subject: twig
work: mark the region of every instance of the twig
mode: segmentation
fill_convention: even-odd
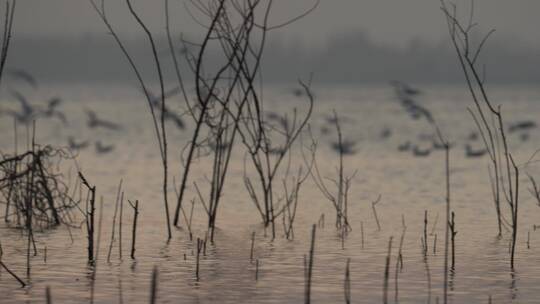
[[[136,241],[136,237],[137,223],[139,212],[139,202],[140,201],[136,200],[134,205],[129,199],[128,202],[132,208],[134,212],[132,227],[132,235],[131,252],[130,257],[131,255],[131,259],[135,260]]]
[[[388,246],[388,250],[386,258],[385,268],[383,286],[383,304],[387,304],[388,302],[388,292],[389,282],[390,266],[391,256],[392,242],[393,238],[392,235],[389,239]]]
[[[381,200],[382,195],[380,193],[376,200],[372,202],[372,209],[374,217],[375,218],[378,229],[378,231],[381,231],[381,227],[379,221],[376,209],[375,207],[377,203]]]
[[[311,294],[312,278],[313,274],[314,254],[315,245],[316,229],[316,225],[313,225],[312,228],[311,238],[311,242],[309,254],[309,259],[305,268],[306,270],[306,279],[305,300],[305,304],[310,304],[311,302]]]
[[[254,260],[253,259],[254,251],[255,235],[255,232],[252,232],[251,243],[250,257],[250,261]]]
[[[395,275],[395,293],[394,300],[395,298],[395,303],[399,303],[399,295],[398,278],[399,274],[403,269],[403,260],[402,251],[405,235],[407,228],[403,223],[403,227],[402,234],[400,240],[397,258],[396,260]]]
[[[46,286],[46,303],[48,304],[52,304],[52,297],[51,293],[50,286]]]
[[[12,276],[24,287],[26,286],[26,283],[22,280],[13,272],[0,260],[0,265]]]
[[[121,193],[123,197],[123,192],[121,192],[122,187],[122,180],[121,180],[118,187],[116,199],[115,203],[115,207],[113,216],[112,227],[111,238],[107,257],[107,261],[109,264],[115,239],[115,235],[116,221],[120,198]]]
[[[351,289],[350,270],[350,259],[351,258],[347,259],[345,272],[344,287],[344,292],[345,302],[346,304],[350,304],[351,302]]]
[[[150,301],[151,304],[155,304],[156,303],[158,288],[158,271],[157,266],[154,266],[152,273],[151,282]]]
[[[86,206],[86,210],[85,214],[87,231],[88,235],[88,263],[93,264],[95,259],[94,256],[94,235],[95,225],[94,221],[95,215],[95,194],[96,190],[95,186],[90,186],[90,185],[82,173],[83,172],[79,172],[79,176],[82,182],[87,188],[89,190],[89,194],[87,195]]]
[[[423,248],[424,250],[424,256],[426,256],[428,251],[428,242],[427,235],[428,217],[428,212],[429,211],[425,210],[424,217],[424,228],[423,232],[424,234],[423,238],[424,244]]]

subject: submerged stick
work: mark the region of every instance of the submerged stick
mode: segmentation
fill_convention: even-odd
[[[205,238],[203,242],[202,243],[202,248],[203,256],[206,256],[207,241],[208,235],[208,230],[206,234],[205,233]]]
[[[21,279],[13,272],[0,260],[0,266],[1,266],[12,276],[24,287],[26,286],[26,283]]]
[[[124,303],[123,296],[123,289],[121,277],[120,276],[118,280],[119,290],[119,304],[123,304]]]
[[[433,251],[433,255],[436,255],[437,237],[437,234],[434,235]]]
[[[345,276],[344,285],[344,290],[345,302],[346,304],[350,304],[351,302],[351,291],[350,272],[350,258],[348,258],[346,264]]]
[[[156,302],[157,295],[158,281],[157,283],[158,277],[158,271],[157,266],[154,266],[152,274],[151,287],[150,298],[150,302],[151,304],[155,304]]]
[[[122,179],[119,184],[115,203],[115,207],[113,215],[112,226],[111,239],[109,245],[108,253],[107,257],[107,261],[109,264],[111,256],[114,243],[115,239],[116,223],[117,216],[119,205],[121,189],[122,189]],[[122,194],[123,196],[123,191]]]
[[[360,222],[361,226],[361,241],[362,249],[364,249],[364,232],[363,221]]]
[[[96,187],[90,185],[84,176],[80,171],[79,176],[84,186],[86,186],[89,191],[89,197],[87,197],[86,214],[85,213],[86,220],[86,224],[88,236],[88,245],[87,249],[88,253],[88,261],[91,265],[94,261],[94,236],[95,224],[94,220],[95,216],[95,201]]]
[[[101,196],[100,199],[99,213],[98,226],[98,231],[96,248],[95,259],[91,265],[93,267],[91,275],[90,292],[90,303],[93,304],[94,302],[95,286],[96,278],[98,263],[99,255],[101,240],[102,225],[103,215],[103,196]]]
[[[446,141],[444,145],[445,149],[445,163],[446,185],[446,201],[445,222],[446,220],[445,227],[445,246],[444,251],[445,249],[444,267],[443,298],[444,304],[448,304],[448,258],[449,228],[449,223],[451,207],[450,192],[450,158],[449,149],[450,149],[449,145]]]
[[[519,170],[514,161],[511,155],[509,157],[511,161],[514,168],[515,174],[515,197],[514,202],[512,206],[513,210],[512,214],[513,218],[512,225],[513,223],[512,232],[512,237],[511,260],[511,268],[514,269],[514,260],[516,244],[517,237],[518,221],[518,213],[519,191]]]
[[[256,267],[255,276],[255,280],[258,281],[259,269],[259,259],[257,259],[256,262]]]
[[[381,228],[377,213],[375,206],[380,200],[382,196],[379,193],[378,199],[377,197],[376,201],[372,202],[372,209],[376,222],[378,229],[378,231],[381,231]]]
[[[311,297],[311,293],[312,277],[313,273],[314,253],[315,243],[316,231],[316,227],[315,223],[312,227],[311,244],[310,246],[309,259],[305,264],[307,264],[306,271],[306,279],[305,300],[305,304],[310,304]]]
[[[457,235],[457,231],[455,229],[455,223],[454,219],[455,215],[453,211],[451,214],[450,230],[451,242],[451,268],[454,269],[455,267],[455,236]]]
[[[50,286],[46,286],[46,303],[48,304],[52,304],[52,298],[50,288]]]
[[[324,228],[325,222],[325,215],[326,214],[322,213],[319,218],[318,222],[317,223],[319,227],[320,228]]]
[[[436,228],[439,218],[439,213],[436,213],[436,216],[431,229],[430,235],[434,235],[435,233]]]
[[[120,203],[119,225],[119,258],[121,261],[122,257],[122,227],[123,211],[124,193],[123,191],[122,193]]]
[[[134,214],[132,228],[132,236],[131,253],[130,255],[133,260],[135,259],[136,238],[137,221],[139,212],[138,205],[139,207],[139,202],[140,201],[136,200],[134,205],[129,199],[128,202],[131,206],[133,208]]]
[[[383,304],[387,304],[388,302],[388,297],[389,277],[389,273],[391,257],[392,242],[393,238],[392,235],[389,239],[388,247],[388,251],[386,259],[385,269],[383,285]]]
[[[427,255],[424,259],[425,268],[426,272],[428,292],[428,298],[427,302],[428,304],[431,303],[431,288],[432,290],[431,283],[431,272],[429,266],[428,259]]]
[[[255,232],[252,232],[251,245],[250,257],[250,261],[254,260],[253,259],[254,251],[255,233]]]
[[[398,279],[399,273],[403,268],[403,262],[402,251],[405,235],[407,228],[404,223],[404,218],[402,215],[403,223],[403,229],[401,237],[398,251],[398,255],[396,260],[395,275],[395,294],[394,299],[395,297],[395,303],[398,303],[399,296]]]
[[[428,212],[429,211],[425,210],[424,219],[424,234],[423,238],[424,242],[424,255],[427,255],[428,249],[427,229],[428,223]]]
[[[196,279],[198,282],[200,278],[199,274],[200,264],[200,254],[202,250],[203,244],[203,240],[202,240],[199,238],[197,238],[197,246],[196,263]]]

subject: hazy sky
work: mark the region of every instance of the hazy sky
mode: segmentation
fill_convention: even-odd
[[[309,44],[318,44],[325,41],[332,35],[337,35],[341,32],[363,30],[376,42],[400,45],[413,38],[421,38],[435,42],[448,38],[438,0],[321,0],[318,9],[306,18],[280,32],[286,39],[299,39]],[[17,2],[18,6],[15,29],[15,33],[42,36],[55,35],[66,36],[77,36],[87,33],[105,33],[104,27],[92,9],[87,0],[22,0]],[[483,29],[496,28],[498,37],[516,39],[539,47],[540,43],[538,32],[540,26],[540,0],[475,0],[477,19]],[[163,0],[132,0],[138,10],[154,31],[163,31]],[[110,18],[119,30],[133,35],[139,30],[127,14],[124,0],[107,0]],[[314,0],[275,0],[274,19],[277,23],[301,12],[303,8],[310,6]],[[175,26],[185,33],[192,33],[201,28],[185,12],[185,4],[188,0],[170,0],[174,8]],[[465,13],[470,6],[470,0],[455,0],[461,12]]]

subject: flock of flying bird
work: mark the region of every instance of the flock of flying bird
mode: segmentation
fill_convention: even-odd
[[[10,116],[20,124],[27,125],[36,119],[57,119],[64,127],[69,125],[67,117],[59,108],[63,102],[61,98],[55,97],[48,99],[45,106],[31,104],[26,97],[20,91],[12,89],[9,92],[11,97],[20,105],[19,110],[7,109],[0,107],[0,116]],[[424,119],[432,125],[436,124],[430,111],[419,103],[416,98],[423,92],[402,82],[394,81],[390,83],[394,88],[396,96],[405,112],[414,120]],[[412,140],[407,140],[396,148],[401,152],[412,152],[413,156],[422,157],[429,156],[432,151],[445,148],[434,134],[418,136],[419,142],[414,144]],[[183,130],[186,126],[181,116],[167,107],[162,109],[161,104],[162,97],[166,99],[181,93],[180,88],[176,87],[165,92],[163,96],[157,96],[148,91],[150,102],[160,116],[162,110],[164,119],[173,123],[178,129]],[[88,129],[100,129],[114,132],[123,130],[123,126],[115,122],[100,118],[96,112],[86,108],[85,113],[87,118],[86,125]],[[484,148],[474,148],[480,145],[478,132],[471,132],[464,146],[466,157],[483,157],[488,151]],[[534,121],[527,120],[511,124],[508,129],[509,134],[519,134],[521,141],[527,141],[530,135],[529,131],[537,127]],[[37,89],[38,83],[32,75],[22,70],[13,69],[6,72],[14,79],[23,82],[33,89]],[[330,143],[331,149],[337,152],[341,152],[346,155],[356,154],[356,141],[344,139],[341,144],[335,141]],[[92,140],[81,140],[73,136],[67,136],[67,146],[74,151],[79,151],[90,147]],[[113,151],[115,146],[111,144],[107,145],[97,138],[93,144],[96,154],[104,154]],[[336,124],[336,117],[325,116],[326,124],[320,129],[323,135],[330,134],[331,126]],[[271,111],[268,115],[268,119],[277,121],[283,124],[287,124],[287,120]],[[389,138],[393,134],[389,128],[384,128],[379,136],[383,139]],[[291,93],[298,98],[302,96],[302,91],[296,90]],[[347,117],[340,117],[340,122],[348,122]],[[451,147],[456,145],[451,143]]]
[[[418,120],[423,118],[433,126],[436,124],[430,111],[426,108],[418,103],[415,98],[422,92],[402,82],[394,81],[390,83],[394,88],[398,100],[404,109],[413,120]],[[429,143],[423,145],[415,143],[409,140],[403,143],[398,146],[398,151],[403,152],[412,152],[414,156],[422,157],[429,156],[432,150],[444,149],[444,146],[434,134],[432,135],[423,135],[419,137],[420,140]],[[464,146],[465,156],[469,158],[481,157],[487,154],[487,150],[479,140],[479,133],[473,130],[468,136]],[[511,124],[508,128],[509,134],[514,134],[519,135],[521,141],[526,141],[529,139],[531,130],[537,127],[536,122],[529,120],[525,120]],[[450,148],[454,147],[456,143],[450,143]],[[482,145],[482,148],[474,147]]]
[[[10,116],[19,124],[28,125],[34,121],[46,119],[56,119],[64,126],[68,126],[69,122],[65,113],[61,111],[60,107],[63,102],[62,98],[56,97],[48,99],[45,106],[31,104],[27,97],[17,90],[11,89],[9,93],[13,100],[19,104],[19,109],[8,108],[0,107],[0,117],[5,116]],[[99,117],[95,111],[89,109],[85,109],[86,119],[86,126],[90,129],[96,129],[106,130],[110,132],[123,131],[123,126],[118,123]],[[35,78],[30,74],[23,70],[15,69],[7,70],[7,74],[15,80],[23,82],[34,90],[38,88],[38,84]],[[67,137],[67,145],[71,150],[76,152],[90,147],[92,140],[81,140],[71,135]],[[172,121],[180,129],[184,129],[185,125],[180,115],[176,114],[166,107],[164,110],[164,119]],[[102,140],[96,139],[93,145],[97,154],[105,154],[114,150],[115,146],[111,144],[105,144]],[[157,111],[161,111],[161,96],[155,96],[149,92],[151,104],[155,107]],[[165,99],[179,93],[179,89],[174,89],[165,93]]]

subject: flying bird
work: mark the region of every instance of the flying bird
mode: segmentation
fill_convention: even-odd
[[[467,136],[467,140],[474,141],[478,140],[479,136],[479,133],[475,131],[473,131]]]
[[[384,127],[380,133],[380,138],[382,139],[386,139],[390,137],[391,137],[392,134],[392,130],[389,128],[388,127]]]
[[[102,128],[112,130],[119,130],[123,128],[119,125],[119,124],[109,121],[98,118],[97,114],[93,111],[89,110],[84,111],[86,112],[88,118],[87,125],[90,128]]]
[[[518,131],[523,131],[532,129],[537,127],[536,123],[533,121],[527,120],[525,121],[517,122],[509,125],[508,131],[511,133]]]
[[[177,127],[177,128],[182,130],[186,127],[184,122],[181,116],[170,110],[166,105],[162,106],[161,102],[163,98],[166,99],[176,95],[181,92],[179,87],[176,87],[167,91],[162,95],[157,96],[152,93],[153,92],[147,91],[150,98],[150,102],[154,108],[158,110],[163,112],[164,120],[169,120],[173,122]]]
[[[407,141],[403,143],[398,146],[398,151],[402,152],[407,151],[409,151],[411,149],[411,145],[412,145],[410,141]]]
[[[332,142],[331,145],[332,149],[337,152],[346,155],[352,155],[356,153],[357,152],[354,148],[356,144],[356,142],[348,140],[343,140],[341,143],[337,142]]]
[[[470,158],[482,157],[483,156],[488,152],[487,149],[484,148],[476,150],[472,148],[472,147],[468,142],[465,146],[465,155]]]
[[[414,145],[413,150],[413,155],[419,157],[426,157],[430,155],[431,151],[431,149],[429,148],[424,148],[424,149],[418,146],[419,145]]]
[[[114,145],[104,145],[99,139],[95,144],[95,148],[97,153],[100,154],[105,154],[111,152],[113,149],[114,151]]]
[[[68,139],[68,145],[71,150],[80,150],[88,147],[89,146],[89,142],[88,140],[80,142],[77,142],[75,138],[73,136],[69,136]]]
[[[291,93],[296,97],[301,97],[305,94],[304,90],[303,90],[299,88],[293,88],[292,90],[291,88]]]
[[[32,121],[35,117],[37,113],[36,109],[29,103],[25,96],[23,96],[20,92],[12,90],[10,93],[20,105],[20,111],[8,110],[4,110],[3,112],[14,117],[17,121],[21,123],[26,124]]]
[[[16,80],[21,80],[29,85],[34,89],[38,87],[38,84],[35,78],[28,72],[22,69],[9,69],[6,73]]]
[[[50,99],[49,98],[46,109],[40,112],[39,115],[44,117],[47,118],[51,118],[55,117],[59,119],[64,125],[68,125],[67,120],[65,114],[57,109],[57,108],[62,102],[61,98],[55,97]]]
[[[413,96],[418,95],[422,93],[419,89],[414,88],[410,86],[409,85],[399,81],[391,81],[390,83],[395,89],[398,94],[401,94],[409,96]]]
[[[415,89],[401,82],[395,81],[391,82],[391,84],[394,88],[397,96],[402,106],[412,119],[416,120],[424,118],[431,124],[435,123],[434,119],[430,111],[426,108],[418,103],[413,97],[422,93],[417,89]]]

